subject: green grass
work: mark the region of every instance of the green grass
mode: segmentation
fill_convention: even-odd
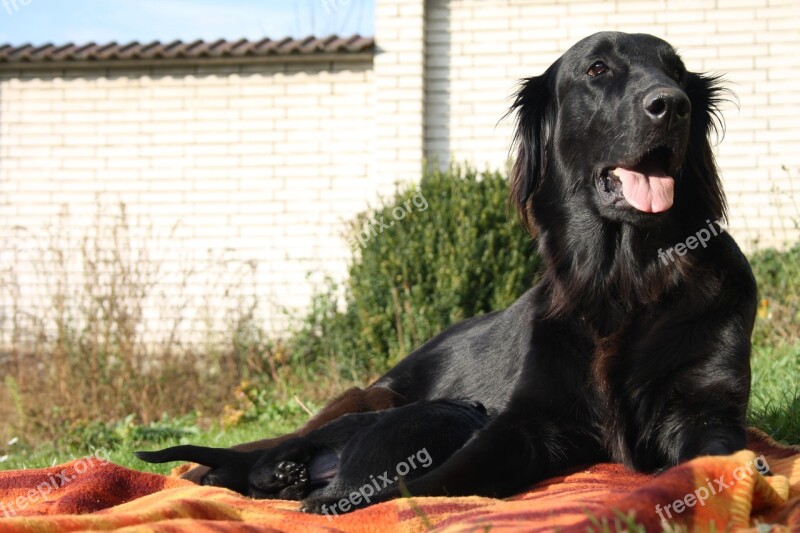
[[[749,424],[759,428],[783,443],[800,444],[800,344],[790,346],[774,347],[754,347],[752,359],[752,386],[749,415]]]
[[[272,403],[265,408],[251,409],[243,422],[231,427],[214,424],[211,429],[202,432],[198,426],[196,417],[191,415],[177,419],[163,418],[159,421],[143,426],[132,423],[131,418],[111,424],[95,423],[69,430],[53,443],[39,444],[32,448],[8,446],[5,461],[0,462],[0,469],[18,469],[43,468],[93,454],[102,449],[101,457],[107,457],[114,463],[138,470],[166,474],[179,463],[159,464],[149,464],[134,457],[133,452],[139,450],[151,450],[181,444],[191,444],[218,447],[228,447],[241,443],[280,435],[291,432],[308,420],[309,416],[294,399],[282,404]]]
[[[51,445],[43,445],[33,450],[22,450],[18,453],[10,452],[6,461],[0,464],[1,469],[18,469],[41,468],[65,462],[73,458],[78,458],[90,455],[101,449],[106,452],[109,459],[114,463],[138,470],[166,474],[179,463],[159,464],[150,464],[136,459],[133,455],[133,451],[161,448],[181,444],[192,444],[219,447],[228,447],[241,443],[281,435],[292,431],[304,423],[308,416],[297,415],[287,417],[277,423],[268,426],[256,421],[244,423],[232,428],[217,428],[204,432],[187,431],[186,435],[179,437],[175,436],[150,440],[129,439],[98,446],[82,445],[70,445],[56,449]]]

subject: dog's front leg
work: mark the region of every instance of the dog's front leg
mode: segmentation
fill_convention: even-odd
[[[668,462],[669,466],[704,455],[727,455],[744,448],[746,444],[746,416],[750,387],[750,346],[749,335],[740,334],[751,330],[754,311],[733,309],[727,318],[715,315],[704,324],[699,321],[693,325],[696,331],[716,327],[718,334],[699,343],[691,334],[685,334],[683,343],[674,348],[678,353],[687,353],[686,361],[666,384],[668,401],[656,427],[658,431],[652,436]]]
[[[537,415],[527,410],[516,410],[512,408],[502,413],[441,465],[431,465],[435,468],[430,473],[402,485],[400,481],[386,487],[368,503],[376,503],[409,493],[413,496],[453,496],[478,494],[487,496],[504,497],[514,494],[539,480],[555,474],[566,466],[578,462],[585,456],[587,463],[600,457],[597,441],[589,437],[585,430],[560,426],[543,414]],[[312,501],[306,501],[305,510],[312,512],[324,512],[324,504],[336,503],[316,498]],[[354,504],[351,510],[368,504]]]

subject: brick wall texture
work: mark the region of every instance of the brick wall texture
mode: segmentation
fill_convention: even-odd
[[[271,332],[285,331],[288,310],[301,313],[325,275],[342,278],[350,245],[341,237],[346,221],[400,181],[416,180],[424,160],[468,162],[479,168],[505,168],[513,121],[503,118],[518,79],[540,73],[576,40],[601,29],[658,34],[678,47],[689,69],[724,74],[739,103],[723,105],[727,133],[716,151],[731,205],[731,232],[747,249],[797,242],[800,198],[800,4],[795,0],[654,0],[650,1],[428,0],[377,0],[375,60],[172,68],[0,71],[0,329],[31,313],[51,297],[58,278],[79,285],[87,267],[81,249],[98,226],[119,227],[119,204],[124,204],[130,238],[124,242],[132,263],[152,262],[161,266],[140,276],[152,279],[143,312],[157,330],[181,310],[189,315],[181,328],[225,320],[225,314],[257,294],[260,321]],[[107,243],[121,237],[107,228],[100,239]]]
[[[11,73],[0,80],[0,219],[4,281],[3,318],[6,328],[17,306],[39,293],[36,305],[40,310],[53,290],[42,286],[60,272],[38,275],[36,268],[59,269],[50,252],[68,249],[74,284],[80,284],[82,237],[100,225],[106,247],[136,247],[148,242],[148,259],[170,272],[158,276],[159,291],[165,279],[175,285],[175,294],[207,291],[213,299],[226,292],[259,294],[259,304],[270,329],[282,330],[287,324],[283,309],[303,309],[309,302],[315,283],[324,274],[342,277],[349,246],[339,238],[345,221],[351,219],[375,194],[369,175],[375,146],[372,63],[296,64],[109,72]],[[198,297],[185,305],[195,323],[181,326],[201,328],[208,314],[219,314],[220,304]],[[124,203],[132,237],[120,246],[108,241],[112,226],[120,225],[118,203]],[[151,296],[148,306],[161,307],[170,297],[154,301]],[[22,295],[13,293],[20,277]],[[153,328],[171,322],[157,320]],[[164,309],[149,310],[157,317]]]

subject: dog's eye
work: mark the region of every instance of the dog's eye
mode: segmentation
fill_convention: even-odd
[[[600,75],[604,73],[608,70],[608,66],[602,61],[595,61],[589,68],[587,71],[587,74],[592,77]]]

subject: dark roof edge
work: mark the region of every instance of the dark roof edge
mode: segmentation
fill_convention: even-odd
[[[168,59],[156,60],[139,59],[135,60],[80,60],[37,62],[0,62],[0,72],[15,71],[87,70],[170,68],[202,67],[283,64],[335,63],[373,62],[374,52],[362,53],[270,56],[245,58]]]
[[[0,70],[85,69],[133,68],[154,67],[234,65],[272,63],[295,63],[345,61],[349,62],[371,60],[376,52],[374,39],[355,35],[343,38],[334,35],[324,38],[284,39],[278,40],[264,39],[257,41],[240,40],[236,41],[219,40],[212,42],[200,41],[163,43],[159,42],[118,44],[114,42],[99,45],[94,43],[79,45],[71,43],[56,46],[51,44],[36,46],[28,44],[18,46],[0,45]]]

